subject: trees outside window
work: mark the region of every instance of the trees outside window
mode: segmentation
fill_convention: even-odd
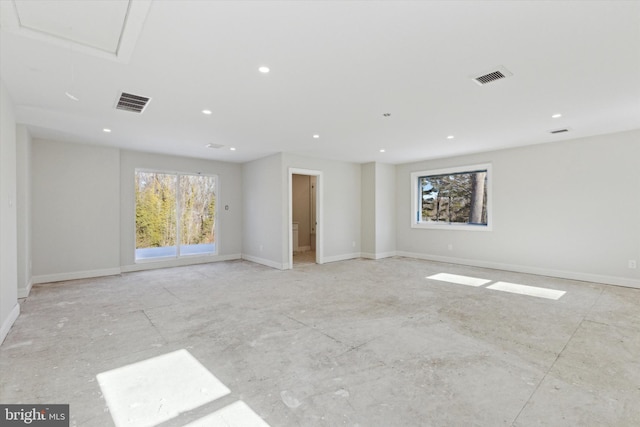
[[[414,207],[412,226],[420,228],[442,228],[467,229],[489,229],[490,221],[490,165],[478,165],[462,168],[455,168],[432,171],[416,172],[412,173],[412,179],[415,198],[412,202]]]
[[[140,260],[191,255],[215,253],[216,205],[216,177],[212,176],[140,171],[135,171],[136,223],[136,260]]]

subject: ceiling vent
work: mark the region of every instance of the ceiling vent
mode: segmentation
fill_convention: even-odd
[[[142,113],[148,104],[151,98],[130,94],[123,91],[116,105],[116,109],[138,113]]]
[[[564,128],[566,129],[561,129],[550,131],[551,134],[555,134],[564,133],[569,131],[569,129]]]
[[[224,147],[224,145],[220,144],[218,144],[210,143],[206,145],[207,148],[214,149],[219,149]]]
[[[505,68],[501,66],[499,66],[494,69],[488,72],[481,73],[480,75],[476,75],[471,77],[478,85],[482,86],[487,84],[493,82],[512,76],[513,74]]]

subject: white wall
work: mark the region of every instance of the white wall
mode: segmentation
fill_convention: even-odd
[[[121,150],[119,179],[120,187],[119,212],[121,229],[119,233],[120,264],[124,272],[151,268],[183,265],[240,258],[242,250],[242,219],[243,215],[242,184],[242,165],[232,163],[123,150]],[[134,180],[136,168],[175,172],[212,174],[218,176],[217,191],[216,244],[218,251],[217,255],[196,256],[168,261],[135,264],[135,189]]]
[[[400,165],[396,167],[397,217],[397,248],[399,254],[423,258],[614,284],[640,287],[640,269],[628,269],[628,259],[640,260],[640,130],[465,156]],[[410,172],[488,162],[493,166],[493,232],[410,229],[411,184]]]
[[[376,247],[376,163],[372,162],[361,165],[361,211],[362,215],[361,222],[361,246],[362,256],[369,258],[375,259]]]
[[[24,125],[17,125],[17,147],[16,151],[17,155],[17,263],[18,285],[18,298],[24,298],[28,296],[32,285],[31,258],[31,210],[31,172],[32,140],[28,131]]]
[[[242,248],[243,258],[279,269],[285,269],[289,259],[283,256],[283,235],[286,224],[282,222],[283,216],[288,216],[283,209],[283,200],[286,199],[281,178],[282,168],[282,154],[277,154],[246,163],[242,165],[242,188],[241,192],[243,201],[243,243]]]
[[[281,235],[281,258],[288,267],[289,248],[288,203],[288,190],[289,168],[313,170],[322,172],[322,181],[320,190],[322,194],[322,221],[316,233],[321,233],[323,242],[322,261],[329,262],[359,257],[361,250],[361,169],[360,164],[304,157],[285,153],[282,157],[282,165],[280,171],[280,183],[283,196],[281,202],[281,229],[285,231]]]
[[[386,257],[395,255],[396,247],[396,207],[396,169],[395,165],[376,163],[375,166],[375,257],[378,258]]]
[[[33,282],[38,283],[119,273],[120,196],[119,173],[120,154],[118,149],[45,140],[34,139],[32,150],[32,236]]]
[[[0,78],[0,343],[2,343],[19,314],[20,308],[17,301],[17,213],[16,190],[17,186],[16,165],[16,124],[13,105],[4,83]]]

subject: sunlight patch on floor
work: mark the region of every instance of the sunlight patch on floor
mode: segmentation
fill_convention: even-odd
[[[471,277],[459,275],[444,273],[439,273],[434,275],[426,277],[429,279],[464,285],[477,287],[482,286],[486,284],[492,282],[489,280]]]
[[[167,354],[98,374],[97,378],[116,426],[151,427],[176,417],[181,413],[193,409],[229,394],[230,390],[202,365],[185,349]]]
[[[510,283],[477,278],[467,276],[444,273],[440,273],[425,277],[428,279],[469,286],[478,287],[484,287],[488,289],[548,299],[557,300],[561,298],[566,292],[564,291]],[[489,286],[483,286],[491,283]]]
[[[518,294],[531,296],[555,300],[557,300],[563,296],[566,292],[557,290],[537,287],[504,282],[497,282],[487,287],[489,289],[496,290]]]
[[[247,404],[242,401],[237,401],[211,414],[186,425],[183,427],[209,427],[213,426],[236,427],[269,427],[269,425],[256,414]]]

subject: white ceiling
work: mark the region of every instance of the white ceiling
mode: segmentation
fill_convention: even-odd
[[[15,106],[18,121],[27,125],[35,137],[239,162],[244,162],[280,151],[347,161],[396,163],[554,141],[640,128],[640,1],[623,1],[201,1],[5,1],[1,1],[0,73]],[[142,115],[116,110],[114,106],[121,91],[153,98]],[[513,76],[481,87],[470,77],[498,68],[503,65]],[[128,53],[124,57],[113,51],[114,34],[127,41]],[[549,131],[569,127],[570,132],[553,136]],[[257,70],[264,64],[272,70],[266,75]],[[208,143],[225,145],[219,149],[206,149]],[[27,32],[35,27],[37,22],[38,38]],[[71,92],[79,101],[69,99],[64,92]]]

